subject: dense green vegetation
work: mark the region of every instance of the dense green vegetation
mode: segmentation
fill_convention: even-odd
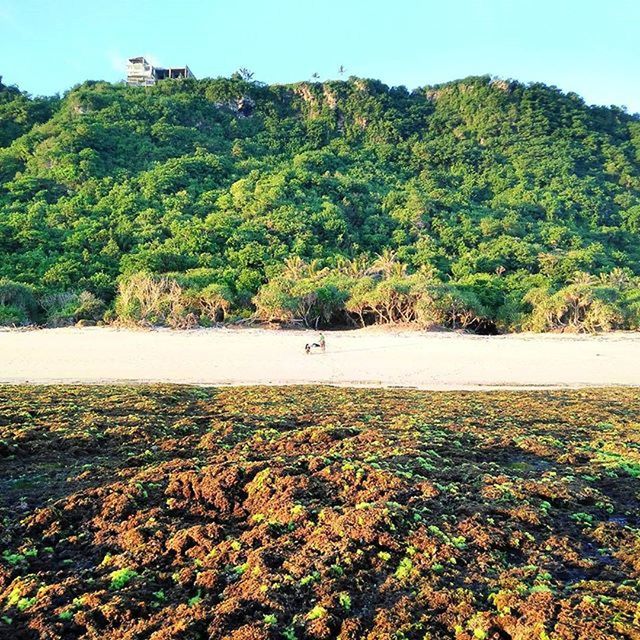
[[[267,86],[237,78],[173,81],[145,89],[88,81],[60,98],[36,99],[0,84],[0,324],[115,320],[187,326],[248,316],[277,321],[302,319],[307,323],[415,322],[481,330],[639,328],[640,319],[640,118],[617,108],[588,107],[581,98],[538,83],[530,85],[478,77],[412,91],[354,77],[347,81]]]

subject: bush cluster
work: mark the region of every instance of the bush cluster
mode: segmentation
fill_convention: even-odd
[[[286,325],[302,325],[309,328],[356,326],[362,327],[374,324],[410,324],[424,329],[441,328],[471,330],[482,334],[525,330],[537,332],[556,331],[591,332],[640,329],[640,278],[619,268],[597,277],[578,271],[566,286],[555,287],[547,280],[537,278],[533,283],[527,274],[479,274],[445,282],[426,269],[412,273],[389,252],[372,263],[345,260],[335,267],[320,267],[317,261],[307,263],[298,258],[287,260],[258,291],[249,305],[225,284],[210,282],[206,273],[160,275],[142,272],[121,278],[114,302],[110,307],[89,291],[37,294],[33,287],[0,279],[0,326],[19,326],[39,324],[55,327],[106,322],[150,327],[163,326],[179,329],[214,326],[221,323],[248,320]]]

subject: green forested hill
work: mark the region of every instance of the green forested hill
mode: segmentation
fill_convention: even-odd
[[[0,278],[0,323],[63,322],[102,317],[182,326],[253,314],[264,320],[304,319],[308,323],[417,321],[426,325],[465,326],[481,330],[638,328],[640,316],[640,119],[617,108],[588,107],[580,97],[549,87],[475,77],[411,92],[370,80],[268,86],[234,79],[167,81],[146,89],[88,82],[55,99],[34,99],[0,83]]]

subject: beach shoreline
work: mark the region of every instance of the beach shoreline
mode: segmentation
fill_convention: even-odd
[[[304,344],[317,340],[318,332],[298,329],[280,330],[257,328],[219,328],[182,331],[166,329],[145,330],[107,327],[0,331],[0,384],[131,384],[168,383],[210,386],[297,385],[303,384],[366,387],[396,387],[438,390],[545,389],[630,385],[640,385],[640,332],[624,332],[594,335],[574,334],[534,334],[528,333],[482,336],[450,332],[430,332],[402,329],[395,330],[372,328],[325,332],[328,350],[304,354]]]

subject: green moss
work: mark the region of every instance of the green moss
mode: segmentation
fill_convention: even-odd
[[[339,594],[338,599],[340,604],[344,610],[349,611],[351,608],[352,600],[351,602],[351,597],[348,593],[344,592],[343,592]]]
[[[278,621],[277,620],[277,616],[274,614],[265,614],[263,618],[264,623],[268,626],[276,626]]]
[[[323,618],[327,615],[327,611],[323,606],[317,605],[307,613],[306,619],[312,621],[318,619]]]
[[[403,580],[407,579],[410,575],[413,569],[413,564],[410,558],[406,557],[401,560],[397,569],[396,570],[395,575],[399,580]]]
[[[26,610],[35,605],[37,601],[37,597],[28,598],[24,597],[20,598],[16,604],[17,609],[22,612]]]
[[[110,575],[110,590],[119,590],[123,588],[140,575],[135,570],[128,568],[124,568],[113,571]]]

